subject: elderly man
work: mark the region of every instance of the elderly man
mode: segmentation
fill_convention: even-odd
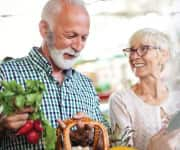
[[[35,80],[39,80],[44,83],[47,91],[43,96],[43,99],[41,109],[44,113],[46,118],[50,121],[52,127],[57,128],[58,123],[63,127],[64,125],[62,120],[73,117],[78,119],[83,117],[86,115],[101,122],[105,123],[100,111],[98,99],[94,88],[90,80],[86,77],[72,68],[75,61],[84,47],[89,33],[90,22],[88,13],[81,1],[77,0],[49,0],[46,4],[42,12],[42,17],[38,27],[43,40],[41,48],[33,47],[28,56],[5,63],[0,66],[0,79],[9,81],[14,80],[23,85],[27,79]],[[3,131],[8,132],[16,131],[25,124],[29,116],[28,113],[32,112],[33,108],[27,108],[19,112],[1,119],[0,127],[1,143],[0,149],[5,150],[41,150],[45,148],[41,140],[35,145],[27,143],[26,139],[23,136],[11,137]],[[93,136],[87,136],[78,137],[80,144],[84,144],[82,138],[87,137],[86,139],[90,141]],[[84,126],[78,127],[82,134],[83,132]],[[86,128],[89,132],[84,132],[90,135],[92,129]]]

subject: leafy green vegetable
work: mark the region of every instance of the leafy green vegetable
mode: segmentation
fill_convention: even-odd
[[[23,95],[18,95],[17,97],[16,95],[15,102],[15,106],[20,109],[24,108],[25,101],[23,100],[25,100],[25,96]]]
[[[35,104],[36,100],[36,93],[30,93],[32,94],[27,94],[26,97],[26,103],[25,101],[26,106],[33,106]]]
[[[0,115],[2,113],[4,108],[3,105],[0,105]]]
[[[30,115],[29,119],[36,120],[41,120],[43,125],[44,130],[43,133],[43,137],[45,144],[46,150],[53,150],[55,149],[56,137],[56,130],[53,128],[51,126],[49,122],[44,116],[43,112],[41,112],[40,107],[42,100],[43,92],[45,91],[45,87],[44,84],[37,80],[26,80],[25,84],[25,88],[24,88],[19,84],[15,81],[2,81],[1,83],[1,87],[2,85],[3,89],[0,93],[0,104],[1,110],[5,115],[9,115],[12,114],[18,110],[30,106],[34,108],[34,112],[31,114]]]
[[[45,145],[47,150],[55,150],[55,147],[54,142],[55,144],[57,139],[56,138],[56,132],[49,124],[46,120],[44,120],[43,125],[45,129],[44,133],[45,137],[44,135],[45,139],[46,142],[44,143],[47,145]]]

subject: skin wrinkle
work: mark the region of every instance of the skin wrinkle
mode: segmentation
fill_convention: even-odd
[[[64,10],[60,12],[59,18],[58,16],[55,20],[56,24],[57,24],[51,32],[55,33],[54,34],[54,36],[50,35],[50,40],[54,40],[54,46],[59,49],[64,48],[65,48],[66,45],[71,45],[74,50],[80,50],[84,47],[85,41],[82,43],[81,44],[82,46],[76,49],[76,44],[78,44],[76,40],[72,39],[72,40],[66,38],[68,37],[64,36],[65,32],[67,32],[67,31],[72,33],[75,34],[76,38],[82,37],[83,36],[87,36],[89,33],[89,16],[83,7],[80,10],[78,6],[70,6]],[[42,52],[47,56],[49,60],[51,60],[47,50],[45,50]],[[48,49],[48,47],[45,42],[44,47],[46,48],[44,49]],[[57,71],[58,69],[57,67],[57,70],[55,64],[54,67]],[[65,17],[65,16],[70,16],[66,18]],[[73,18],[75,19],[71,20],[69,20]],[[59,27],[58,24],[61,24]],[[64,43],[64,45],[62,44],[59,43]],[[79,41],[82,39],[78,39]],[[81,24],[80,22],[81,20]],[[81,15],[78,15],[79,14]],[[48,30],[49,32],[49,29]],[[75,31],[77,32],[74,32]],[[52,47],[52,44],[51,45]]]

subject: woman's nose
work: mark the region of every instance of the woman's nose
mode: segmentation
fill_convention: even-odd
[[[133,51],[130,55],[130,57],[134,59],[142,57],[138,54],[137,50],[135,51]]]

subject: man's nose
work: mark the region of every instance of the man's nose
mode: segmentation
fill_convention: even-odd
[[[77,38],[73,39],[72,44],[72,49],[74,49],[74,50],[79,52],[80,51],[84,48],[84,46],[85,42],[83,41],[81,37],[75,37]]]

